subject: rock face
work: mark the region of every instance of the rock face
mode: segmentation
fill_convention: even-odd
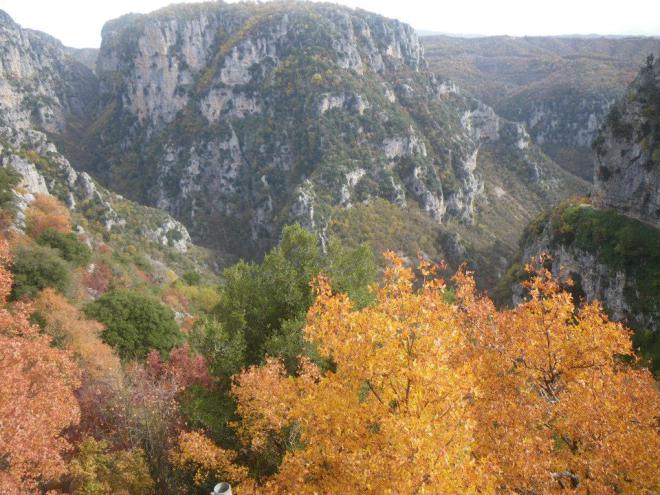
[[[83,126],[95,118],[98,93],[98,82],[92,71],[69,56],[62,44],[44,33],[22,29],[4,12],[0,10],[0,166],[12,168],[22,176],[20,187],[15,190],[17,211],[16,227],[23,228],[24,212],[37,194],[49,194],[55,196],[91,224],[96,224],[108,234],[118,234],[127,230],[152,242],[179,252],[186,252],[192,243],[185,227],[164,212],[134,204],[98,185],[87,172],[75,170],[43,131],[56,136],[71,139],[77,136],[70,128]]]
[[[460,93],[453,83],[437,80],[428,70],[421,46],[412,28],[395,20],[331,5],[298,3],[256,5],[219,3],[175,6],[147,15],[126,16],[106,24],[97,63],[101,108],[92,138],[94,159],[82,164],[93,175],[130,198],[165,209],[189,227],[196,241],[243,256],[257,255],[273,243],[283,224],[296,221],[323,234],[335,210],[379,197],[404,207],[414,202],[438,223],[477,223],[480,198],[485,198],[486,178],[480,171],[482,151],[489,149],[489,160],[513,171],[513,163],[524,164],[513,173],[519,183],[535,183],[537,204],[549,204],[569,192],[578,192],[583,184],[563,173],[535,147],[521,127],[498,117],[490,107]]]
[[[650,329],[656,332],[660,324],[660,315],[657,311],[660,305],[657,294],[640,294],[640,282],[634,266],[628,266],[624,263],[612,263],[597,246],[589,247],[582,246],[572,238],[567,238],[556,232],[557,227],[550,214],[547,219],[523,246],[522,260],[539,260],[539,256],[543,254],[549,255],[548,263],[553,275],[563,281],[571,279],[574,285],[573,291],[576,297],[581,297],[590,302],[596,300],[601,301],[613,320],[626,322],[627,325],[640,329]],[[513,288],[513,304],[518,304],[524,299],[524,292],[521,286],[517,284]],[[586,212],[593,209],[590,205],[576,206]],[[660,249],[657,239],[653,244]],[[560,207],[553,215],[559,215]],[[656,234],[656,239],[660,238],[660,234]],[[646,299],[640,304],[640,298]]]
[[[660,373],[660,291],[658,285],[660,278],[660,230],[638,220],[624,216],[611,209],[599,209],[590,204],[566,202],[533,222],[527,228],[521,244],[520,260],[537,266],[543,264],[562,282],[573,281],[567,287],[576,301],[600,301],[611,319],[622,322],[634,331],[633,344],[656,373]],[[501,295],[500,289],[506,284],[515,305],[528,296],[518,283],[526,276],[522,269],[522,264],[514,264],[496,291]]]
[[[613,208],[628,216],[639,219],[652,225],[656,228],[660,228],[660,63],[649,57],[648,64],[629,88],[624,99],[613,107],[604,126],[593,145],[596,153],[594,175],[594,204],[603,208]]]
[[[96,108],[97,82],[91,70],[67,56],[63,45],[52,37],[40,32],[23,29],[15,23],[5,12],[0,10],[0,125],[22,128],[28,128],[35,125],[49,132],[62,133],[66,131],[67,123],[73,119],[84,122],[93,116]]]
[[[333,222],[341,212],[367,204],[392,205],[391,214],[401,219],[414,210],[415,236],[428,234],[445,251],[470,257],[489,274],[490,284],[505,267],[523,227],[542,208],[587,188],[583,182],[567,173],[540,151],[522,125],[501,118],[491,107],[465,94],[451,81],[437,79],[430,71],[414,29],[397,21],[333,5],[301,2],[260,4],[211,2],[173,6],[147,15],[129,15],[106,23],[99,52],[67,49],[46,35],[22,29],[4,14],[0,19],[0,107],[0,124],[18,135],[5,136],[6,165],[21,168],[31,188],[45,187],[83,215],[92,214],[106,232],[129,231],[179,250],[188,249],[190,232],[195,241],[230,259],[258,257],[276,241],[283,225],[294,221],[318,233],[323,242],[337,231]],[[158,216],[154,209],[142,209],[129,200],[163,209],[171,215]],[[369,231],[369,224],[351,224],[357,238]],[[34,141],[24,151],[20,142]]]
[[[600,127],[604,121],[615,98],[611,93],[607,94],[585,91],[576,91],[565,84],[556,88],[543,90],[535,89],[519,94],[500,104],[498,110],[511,119],[523,123],[535,143],[557,162],[576,175],[590,180],[592,167],[591,144],[596,137]]]

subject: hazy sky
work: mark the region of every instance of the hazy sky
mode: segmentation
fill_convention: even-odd
[[[417,29],[450,33],[495,35],[499,34],[520,35],[595,34],[660,35],[660,0],[339,0],[335,3],[361,8],[405,21]],[[6,11],[22,26],[44,31],[58,38],[67,45],[77,47],[97,47],[100,43],[100,31],[105,21],[129,12],[148,12],[175,2],[168,0],[0,0],[0,8]]]

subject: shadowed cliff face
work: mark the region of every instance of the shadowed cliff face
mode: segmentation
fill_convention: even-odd
[[[639,219],[650,224],[656,228],[660,228],[660,80],[660,63],[649,58],[649,63],[630,86],[624,98],[613,107],[594,144],[595,153],[594,188],[594,204],[603,208],[613,208],[628,216]]]
[[[101,98],[100,116],[92,129],[96,158],[85,164],[89,171],[127,196],[166,209],[184,222],[199,242],[243,256],[258,255],[275,241],[283,224],[296,221],[324,237],[337,211],[381,197],[403,209],[413,204],[440,225],[489,225],[490,243],[498,239],[497,221],[481,222],[483,216],[504,222],[490,202],[514,202],[513,190],[525,188],[534,199],[523,216],[526,221],[543,206],[585,187],[581,181],[564,172],[535,147],[522,127],[498,117],[490,107],[462,94],[455,85],[437,80],[427,69],[420,43],[410,26],[380,16],[326,4],[278,3],[262,5],[210,4],[176,6],[143,16],[127,16],[106,24],[97,65]],[[491,176],[510,176],[495,195]]]

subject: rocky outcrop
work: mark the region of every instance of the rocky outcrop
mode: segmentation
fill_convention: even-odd
[[[569,93],[565,95],[563,99],[556,98],[547,104],[539,103],[533,104],[526,114],[521,113],[514,119],[523,122],[529,130],[535,142],[541,145],[546,144],[559,144],[572,145],[578,147],[590,147],[614,100],[604,97],[597,97],[585,98],[582,94],[575,97]]]
[[[186,252],[192,243],[185,227],[164,212],[134,204],[98,185],[87,172],[75,170],[43,131],[62,138],[70,135],[69,126],[84,127],[96,114],[98,90],[97,81],[91,69],[71,58],[71,50],[46,34],[21,28],[5,13],[0,10],[0,166],[14,169],[23,178],[16,190],[16,227],[24,227],[24,212],[37,194],[49,194],[57,197],[74,212],[83,216],[90,224],[97,225],[107,233],[117,233],[129,230],[152,242],[179,252]]]
[[[647,65],[631,85],[622,101],[616,104],[609,114],[606,122],[594,144],[595,153],[594,188],[593,196],[595,205],[605,208],[613,208],[628,216],[639,219],[660,229],[660,80],[660,61],[654,61],[651,55]]]
[[[327,37],[321,41],[331,50],[339,67],[362,75],[365,71],[383,72],[398,62],[416,69],[423,65],[422,49],[413,30],[407,25],[375,16],[354,15],[349,10],[323,6],[314,9],[298,5],[260,7],[200,4],[188,6],[167,8],[147,16],[129,15],[107,23],[103,30],[103,41],[97,62],[103,98],[110,99],[120,97],[123,105],[141,126],[158,127],[171,122],[195,94],[203,97],[201,108],[214,108],[207,116],[211,123],[221,117],[224,103],[242,98],[253,101],[245,95],[243,86],[262,79],[266,72],[277,66],[288,57],[292,49],[291,43],[300,40],[300,36],[314,27],[302,23],[311,21],[314,15],[324,15],[324,23],[332,29],[332,33],[318,33]]]
[[[186,252],[192,243],[185,227],[164,212],[133,204],[97,185],[87,173],[75,171],[44,133],[31,129],[15,129],[7,127],[0,127],[0,167],[9,167],[20,174],[22,180],[15,189],[16,227],[20,229],[24,228],[25,211],[38,193],[56,196],[74,213],[80,214],[88,223],[99,224],[106,233],[118,233],[126,230],[137,231],[140,236],[164,247],[168,247],[180,253]]]
[[[584,298],[586,302],[601,301],[611,319],[621,321],[635,328],[656,331],[660,326],[660,314],[652,308],[660,305],[656,296],[649,297],[645,294],[640,294],[640,286],[634,269],[626,269],[625,265],[613,264],[599,250],[599,245],[590,250],[579,246],[577,242],[564,240],[556,232],[550,216],[547,221],[522,247],[522,259],[530,261],[537,265],[543,263],[550,269],[553,275],[563,282],[572,281],[570,289],[577,298]],[[525,292],[520,284],[514,284],[512,291],[514,304],[518,304],[525,298]],[[642,297],[650,299],[651,306],[639,304]],[[581,205],[580,208],[591,209],[589,205]],[[640,311],[640,305],[646,308]],[[547,258],[539,258],[547,255]]]
[[[96,79],[91,71],[82,64],[67,56],[65,49],[60,42],[43,33],[20,28],[4,11],[0,11],[0,125],[22,128],[37,126],[50,132],[61,133],[66,131],[67,121],[73,118],[85,122],[95,113],[97,90]]]

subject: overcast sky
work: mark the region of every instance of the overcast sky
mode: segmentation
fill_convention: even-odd
[[[335,3],[358,7],[402,20],[421,30],[460,34],[507,35],[603,34],[644,35],[660,36],[660,0],[371,0],[340,0]],[[22,26],[44,31],[58,38],[66,45],[77,47],[98,47],[100,43],[100,31],[105,21],[129,12],[148,12],[175,2],[162,0],[0,0],[0,9],[5,10]]]

